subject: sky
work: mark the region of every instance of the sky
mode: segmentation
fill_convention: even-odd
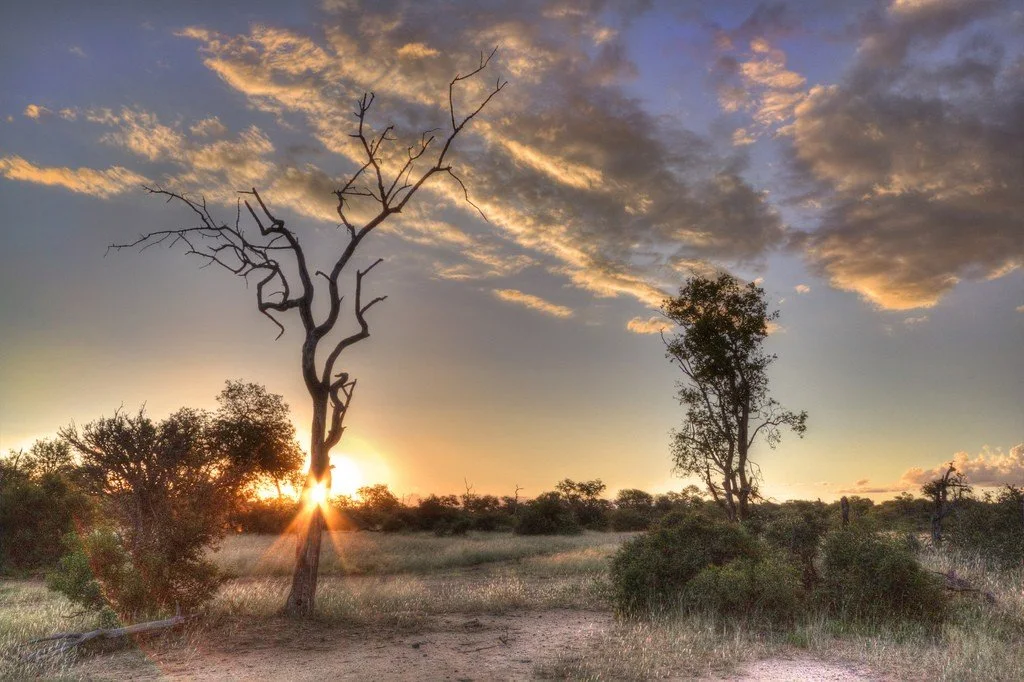
[[[665,358],[659,305],[691,276],[724,271],[761,284],[780,319],[765,345],[779,357],[770,372],[774,396],[788,409],[809,411],[808,435],[755,449],[767,496],[780,499],[911,493],[954,458],[975,485],[1024,484],[1024,11],[1011,0],[528,1],[504,2],[324,0],[320,2],[39,2],[3,3],[0,22],[0,452],[27,446],[63,426],[142,406],[157,419],[183,406],[212,408],[226,379],[252,380],[285,397],[304,441],[312,411],[299,372],[300,326],[286,317],[283,336],[256,308],[254,287],[170,248],[106,252],[142,233],[190,225],[187,209],[145,194],[143,183],[206,197],[214,214],[233,220],[239,190],[257,188],[319,264],[346,245],[332,194],[357,167],[352,111],[360,94],[373,90],[372,128],[396,125],[399,153],[424,130],[447,125],[448,82],[497,47],[482,81],[466,83],[454,102],[464,112],[500,77],[509,83],[458,138],[452,160],[481,216],[451,180],[432,180],[401,215],[393,216],[360,246],[360,265],[384,258],[365,283],[370,294],[389,297],[368,314],[371,338],[346,352],[341,364],[360,382],[334,462],[349,487],[383,481],[401,496],[463,491],[534,496],[566,477],[664,493],[687,484],[672,474],[670,432],[683,418],[675,394],[679,373]]]

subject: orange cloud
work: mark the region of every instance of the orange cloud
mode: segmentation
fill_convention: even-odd
[[[655,316],[648,318],[636,317],[630,320],[627,324],[628,330],[638,334],[655,334],[670,330],[674,326],[671,322],[661,317]]]
[[[495,289],[492,293],[501,300],[521,305],[544,313],[559,318],[567,318],[574,316],[574,311],[570,308],[552,303],[542,298],[513,289]]]
[[[115,166],[105,170],[97,170],[89,168],[47,167],[36,166],[19,156],[0,157],[0,174],[10,179],[51,186],[58,186],[74,192],[105,198],[134,189],[147,182],[145,177],[119,166]]]

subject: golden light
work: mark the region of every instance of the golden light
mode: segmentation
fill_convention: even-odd
[[[360,467],[353,458],[347,455],[340,455],[331,457],[333,467],[332,474],[332,494],[354,496],[357,490],[365,484],[363,473]]]
[[[329,495],[325,482],[321,481],[310,487],[310,488],[307,494],[308,505],[324,507],[327,503]]]

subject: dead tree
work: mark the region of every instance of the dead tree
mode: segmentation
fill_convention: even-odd
[[[459,186],[466,201],[479,211],[449,160],[453,142],[508,82],[499,78],[469,113],[459,117],[455,106],[457,85],[483,72],[494,55],[481,55],[478,66],[465,75],[459,74],[448,83],[449,130],[429,130],[394,163],[385,158],[397,140],[393,124],[377,134],[371,131],[366,118],[374,102],[374,93],[363,94],[354,113],[357,123],[352,136],[364,161],[335,192],[340,227],[347,235],[347,243],[328,269],[312,271],[298,235],[279,218],[255,188],[239,193],[252,198],[239,201],[233,225],[215,220],[204,199],[197,200],[172,190],[145,188],[147,192],[184,204],[199,222],[192,227],[146,233],[131,243],[111,245],[115,249],[184,244],[186,253],[205,261],[205,265],[218,265],[247,281],[256,280],[257,309],[278,327],[278,339],[286,330],[276,315],[297,311],[304,335],[301,350],[301,372],[312,403],[311,461],[304,492],[317,485],[329,485],[329,452],[340,440],[357,381],[337,366],[343,352],[371,335],[365,314],[387,296],[378,296],[365,300],[364,279],[383,259],[355,271],[352,311],[359,330],[337,341],[327,340],[342,318],[342,276],[350,272],[354,254],[370,233],[392,216],[401,213],[418,191],[435,176],[447,176]],[[306,616],[313,614],[324,518],[318,505],[307,501],[309,522],[298,533],[296,565],[285,610],[289,615]],[[258,236],[246,232],[241,226],[242,204],[258,229]],[[323,306],[314,311],[314,297]],[[358,210],[363,219],[353,217]]]
[[[955,506],[966,494],[970,493],[971,488],[966,482],[964,474],[957,471],[954,464],[950,463],[941,477],[922,486],[922,493],[932,501],[933,507],[931,522],[931,535],[933,544],[937,547],[943,543],[943,521],[955,510]]]

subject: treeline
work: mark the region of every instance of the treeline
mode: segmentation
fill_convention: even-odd
[[[437,535],[459,535],[471,531],[509,531],[525,535],[572,534],[586,530],[627,532],[650,530],[670,514],[697,512],[710,519],[726,519],[726,512],[692,485],[679,492],[653,494],[637,489],[621,489],[614,499],[602,498],[607,486],[599,479],[579,482],[565,478],[551,490],[528,500],[513,496],[480,495],[469,492],[459,495],[430,495],[406,504],[382,484],[361,488],[355,497],[336,497],[330,500],[332,529],[390,532],[430,531]],[[1024,563],[1024,489],[1012,485],[994,492],[960,497],[943,518],[943,538],[954,547],[979,553],[991,560],[1005,564]],[[936,519],[935,500],[906,493],[880,503],[858,496],[847,497],[848,517],[862,527],[907,538],[908,543],[920,542],[923,535],[934,531]],[[743,525],[758,535],[783,520],[798,517],[815,526],[837,526],[842,516],[842,503],[803,500],[783,502],[761,501]],[[230,519],[234,532],[265,533],[286,533],[300,506],[290,498],[248,499]]]

